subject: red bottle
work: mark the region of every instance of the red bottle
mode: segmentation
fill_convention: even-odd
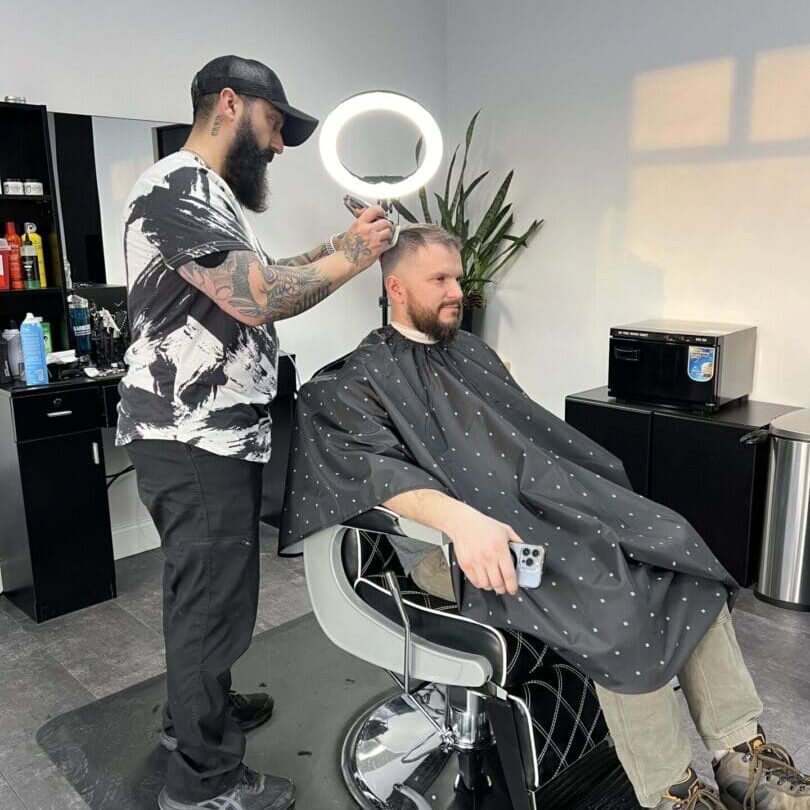
[[[15,245],[10,248],[10,268],[9,272],[10,286],[10,290],[24,290],[25,286],[21,258],[19,248]]]
[[[9,289],[10,283],[10,262],[11,250],[6,241],[4,239],[0,241],[0,291]]]
[[[21,237],[16,232],[16,226],[14,221],[7,221],[5,224],[5,238],[11,248],[12,248],[16,245],[18,252],[22,245]]]
[[[10,289],[15,290],[20,290],[25,289],[24,277],[23,275],[20,250],[22,243],[21,237],[16,232],[15,222],[11,221],[6,221],[5,226],[5,239],[10,247],[8,276]]]

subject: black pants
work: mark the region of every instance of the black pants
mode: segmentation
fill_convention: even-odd
[[[163,621],[166,655],[168,707],[164,720],[178,741],[178,749],[170,754],[166,787],[171,798],[196,803],[229,790],[241,777],[245,737],[226,709],[233,663],[249,648],[256,617],[259,579],[259,555],[258,532],[263,465],[216,455],[181,442],[139,439],[126,447],[136,470],[139,493],[160,535],[165,558],[163,589]]]

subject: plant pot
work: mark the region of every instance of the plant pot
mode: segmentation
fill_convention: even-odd
[[[461,329],[469,332],[481,338],[483,334],[484,307],[464,307],[462,316]]]

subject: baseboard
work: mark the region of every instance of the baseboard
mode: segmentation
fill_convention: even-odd
[[[112,531],[114,559],[119,559],[160,547],[160,538],[151,520],[147,519],[133,524],[116,527]]]

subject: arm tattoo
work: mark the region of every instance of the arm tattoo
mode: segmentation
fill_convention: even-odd
[[[223,121],[223,117],[220,113],[215,117],[211,131],[211,136],[216,136],[219,134]]]
[[[322,243],[313,249],[298,256],[279,259],[274,263],[280,266],[298,267],[306,264],[310,264],[330,254],[330,251],[326,243]]]
[[[309,264],[298,266],[265,265],[255,254],[248,251],[233,251],[218,267],[208,268],[191,261],[179,269],[180,275],[215,301],[222,309],[241,321],[255,325],[292,317],[316,305],[333,291],[332,283],[316,266]]]

